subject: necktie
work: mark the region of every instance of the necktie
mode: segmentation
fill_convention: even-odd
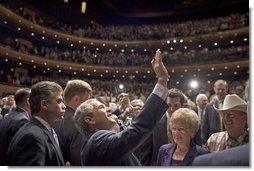
[[[58,146],[59,146],[59,143],[57,135],[54,129],[52,127],[52,134],[54,138],[54,139]]]

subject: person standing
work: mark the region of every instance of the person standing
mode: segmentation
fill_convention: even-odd
[[[12,138],[19,129],[26,123],[30,120],[30,108],[29,104],[30,88],[21,88],[16,91],[14,95],[15,105],[16,103],[16,108],[12,111],[5,115],[5,117],[1,120],[0,127],[0,152],[1,150],[0,157],[0,165],[7,165],[6,156],[7,150]]]
[[[140,160],[142,165],[147,166],[156,166],[157,158],[159,149],[162,145],[174,142],[171,131],[169,129],[168,121],[170,117],[171,114],[176,110],[184,106],[185,101],[185,97],[181,90],[175,88],[171,88],[168,93],[167,101],[168,107],[167,111],[161,118],[155,127],[152,133],[147,140],[143,143],[139,149],[139,158]]]
[[[208,103],[208,97],[204,94],[198,94],[196,98],[196,107],[193,108],[194,111],[198,114],[200,121],[200,129],[201,133],[200,131],[201,135],[202,135],[202,129],[204,121],[205,110]]]
[[[62,151],[64,158],[65,162],[69,162],[71,166],[81,166],[80,153],[82,143],[86,137],[81,135],[75,126],[73,118],[75,112],[78,106],[82,103],[87,100],[91,97],[92,89],[90,85],[86,82],[82,80],[69,80],[66,85],[64,91],[64,96],[66,108],[64,115],[64,119],[59,121],[55,122],[53,126],[58,136],[60,147]]]
[[[74,120],[79,131],[88,136],[88,140],[84,142],[81,153],[82,165],[85,166],[140,166],[140,163],[133,153],[136,148],[143,142],[144,142],[152,131],[154,127],[161,117],[166,111],[168,107],[165,100],[166,100],[168,89],[167,90],[168,72],[162,61],[162,54],[158,49],[154,58],[151,63],[157,78],[157,83],[153,91],[147,100],[141,112],[127,128],[120,132],[119,131],[119,126],[114,116],[111,112],[106,110],[108,108],[96,99],[90,99],[80,105],[77,109],[74,116]]]
[[[217,108],[222,108],[224,99],[228,92],[228,85],[226,81],[224,80],[217,80],[214,84],[214,91],[216,94],[218,98],[218,100],[214,102],[207,105],[205,112],[203,124],[201,129],[202,131],[201,137],[202,141],[202,144],[205,144],[207,140],[213,133],[223,131],[224,129],[221,116],[219,114],[214,108],[213,106],[215,106]]]
[[[15,135],[12,140],[9,146],[7,153],[7,160],[8,166],[63,166],[64,164],[62,153],[58,144],[58,141],[55,132],[52,128],[52,126],[55,121],[63,119],[64,113],[66,107],[63,100],[63,91],[62,87],[58,84],[54,82],[48,81],[44,81],[34,84],[31,88],[31,93],[29,99],[30,106],[31,110],[31,114],[32,118],[29,122],[23,125]]]
[[[172,130],[172,137],[175,143],[171,143],[167,144],[161,146],[158,153],[157,164],[159,166],[188,166],[192,165],[192,163],[195,157],[204,154],[209,153],[209,150],[206,149],[194,143],[193,140],[200,127],[200,121],[197,114],[192,110],[187,108],[181,108],[177,110],[170,116],[168,127],[169,125],[171,132]]]

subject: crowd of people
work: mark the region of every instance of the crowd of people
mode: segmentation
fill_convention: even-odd
[[[85,81],[77,79],[69,79],[64,88],[54,81],[40,81],[34,84],[29,88],[19,88],[14,95],[8,96],[5,106],[5,112],[0,121],[0,146],[2,150],[0,157],[0,165],[17,166],[32,166],[36,165],[45,166],[192,166],[190,165],[201,166],[212,161],[209,165],[220,166],[231,166],[235,165],[242,166],[249,166],[249,111],[248,107],[249,101],[249,82],[247,81],[242,92],[245,96],[241,97],[236,94],[229,94],[229,86],[227,81],[221,79],[214,82],[213,89],[218,98],[208,103],[208,97],[200,92],[196,97],[196,107],[190,105],[188,97],[179,89],[172,87],[168,90],[168,72],[162,61],[162,54],[158,49],[151,63],[157,80],[156,86],[150,85],[151,90],[145,101],[137,97],[131,101],[128,91],[119,93],[114,103],[106,98],[98,97],[93,97],[94,86]],[[227,156],[224,163],[215,157],[216,153]],[[227,155],[235,152],[245,156],[239,159],[236,155]]]
[[[250,166],[249,131],[250,124],[249,119],[249,80],[228,81],[221,77],[211,83],[203,82],[199,90],[191,90],[184,84],[180,85],[170,82],[169,75],[166,65],[187,65],[212,61],[238,60],[248,57],[248,45],[241,45],[225,49],[221,47],[213,50],[208,49],[168,52],[163,53],[159,50],[147,53],[129,55],[122,53],[102,53],[85,50],[81,51],[70,49],[61,50],[56,47],[35,46],[28,50],[16,44],[14,48],[23,53],[35,54],[50,59],[67,60],[71,62],[81,62],[89,65],[124,66],[152,66],[155,76],[154,81],[140,82],[131,79],[126,81],[94,79],[90,80],[72,76],[44,75],[35,73],[31,75],[11,73],[4,69],[0,69],[0,84],[19,87],[15,94],[2,94],[0,100],[0,166],[7,166],[164,166]],[[150,25],[102,26],[95,22],[88,26],[72,26],[56,22],[47,21],[40,17],[35,19],[28,15],[23,15],[34,22],[66,33],[88,38],[108,40],[153,40],[177,37],[193,36],[220,31],[242,28],[248,25],[248,13],[244,14],[233,14],[229,16],[177,23],[156,24]],[[120,83],[124,85],[124,89],[117,88]],[[162,60],[162,54],[167,57]],[[18,13],[23,14],[19,8]]]
[[[247,26],[249,23],[249,13],[242,14],[236,13],[227,16],[223,16],[215,18],[210,18],[197,20],[193,20],[171,23],[150,24],[134,25],[102,25],[96,22],[97,21],[93,21],[88,25],[81,26],[75,25],[71,25],[57,21],[43,19],[43,16],[39,16],[33,17],[28,14],[23,15],[25,14],[17,8],[16,12],[24,17],[29,20],[40,25],[69,34],[87,38],[105,40],[135,41],[136,40],[157,40],[175,37],[181,37],[194,36],[202,34],[214,33],[220,31],[231,30],[241,28]]]

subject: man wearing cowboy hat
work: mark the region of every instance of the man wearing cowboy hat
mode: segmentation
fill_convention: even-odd
[[[237,146],[248,143],[249,141],[249,134],[247,130],[247,104],[245,101],[235,94],[231,94],[233,95],[227,95],[225,98],[224,103],[222,109],[219,109],[214,106],[214,109],[221,115],[223,119],[223,123],[226,130],[227,131],[218,132],[211,135],[206,144],[206,145],[210,151],[222,151],[222,150]]]

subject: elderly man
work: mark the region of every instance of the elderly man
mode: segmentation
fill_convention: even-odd
[[[247,104],[245,101],[235,94],[231,94],[233,95],[228,95],[225,97],[224,104],[222,109],[218,109],[214,106],[215,110],[221,115],[222,115],[224,127],[225,127],[226,131],[220,132],[215,133],[211,135],[206,144],[206,145],[210,151],[222,151],[222,150],[238,146],[249,142],[249,134],[247,130],[248,126],[247,125]]]
[[[143,142],[145,141],[152,131],[154,127],[161,117],[166,111],[168,107],[165,100],[166,100],[168,90],[167,87],[168,73],[162,61],[162,54],[158,49],[154,58],[151,62],[158,81],[152,93],[148,98],[141,112],[126,130],[119,132],[119,127],[115,118],[110,111],[106,111],[106,106],[97,100],[93,99],[88,100],[80,105],[75,112],[74,119],[78,129],[82,133],[88,135],[88,140],[84,142],[81,152],[82,165],[87,166],[138,166],[140,163],[133,153],[136,148]]]

